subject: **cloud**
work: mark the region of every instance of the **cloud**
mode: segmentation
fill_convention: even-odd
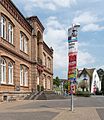
[[[63,24],[60,23],[57,19],[57,17],[51,16],[47,19],[47,23],[46,25],[48,28],[52,28],[56,29],[54,28],[59,29],[63,29],[64,28]]]
[[[94,12],[85,11],[87,12],[77,11],[76,14],[75,18],[73,19],[73,23],[79,23],[83,26],[81,30],[81,31],[86,32],[100,31],[104,29],[104,26],[97,25],[99,24],[97,23],[104,21],[104,18],[99,17],[98,15],[93,13]]]
[[[93,14],[93,13],[86,11],[88,12],[84,12],[80,11],[82,12],[78,12],[78,15],[74,17],[76,18],[73,19],[73,23],[77,23],[77,22],[81,24],[87,24],[94,23],[100,20],[99,19],[96,15]]]
[[[97,31],[104,30],[104,26],[100,26],[96,24],[87,24],[89,25],[85,25],[82,29],[82,31],[86,32],[89,31]]]
[[[46,31],[44,37],[45,40],[48,45],[53,47],[54,51],[54,71],[58,71],[57,70],[61,71],[61,77],[64,76],[65,78],[66,74],[65,70],[67,70],[67,66],[68,60],[67,55],[68,57],[68,50],[67,35],[67,30],[64,29],[65,25],[64,24],[59,22],[57,18],[52,16],[52,17],[47,18],[46,23]]]
[[[78,47],[85,47],[91,45],[87,42],[78,42]]]
[[[65,25],[64,24],[59,22],[57,18],[57,17],[52,16],[48,18],[47,17],[46,24],[45,39],[46,40],[48,41],[46,42],[50,42],[48,44],[52,46],[55,46],[56,49],[56,46],[62,45],[63,47],[63,43],[67,42],[67,30],[65,29]]]
[[[56,6],[61,7],[69,7],[74,4],[76,4],[76,0],[53,0],[53,2]]]
[[[89,53],[84,51],[85,52],[81,51],[78,51],[78,66],[81,67],[85,65],[87,65],[95,62],[95,58]]]
[[[23,1],[25,10],[28,11],[28,7],[30,12],[31,11],[32,12],[34,7],[44,9],[52,10],[53,11],[58,9],[59,8],[68,8],[75,4],[76,4],[76,0],[21,0]],[[15,0],[13,0],[17,2],[19,1]]]

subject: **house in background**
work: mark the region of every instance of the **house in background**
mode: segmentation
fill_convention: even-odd
[[[87,83],[87,90],[91,92],[91,93],[95,93],[97,89],[100,91],[101,91],[101,82],[97,72],[95,68],[91,69],[84,68],[83,70],[78,70],[80,71],[78,75],[78,81],[77,79],[78,83],[78,87],[80,87],[80,85],[83,81],[86,85]]]

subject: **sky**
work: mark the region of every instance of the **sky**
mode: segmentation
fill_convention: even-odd
[[[100,68],[104,68],[104,53],[103,55],[104,47],[104,40],[103,36],[104,32],[104,0],[12,0],[17,7],[25,17],[34,16],[38,16],[38,17],[45,28],[44,35],[44,40],[48,45],[48,46],[53,48],[54,50],[53,60],[54,66],[53,64],[54,70],[53,69],[54,77],[58,76],[61,79],[67,79],[68,63],[68,32],[67,32],[69,27],[74,23],[80,23],[80,27],[78,31],[78,66],[77,64],[78,69],[89,68],[94,68],[98,69]]]

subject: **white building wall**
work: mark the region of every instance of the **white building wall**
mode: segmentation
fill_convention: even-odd
[[[99,90],[100,92],[101,88],[101,82],[96,70],[97,69],[95,69],[92,76],[92,80],[91,89],[91,93],[94,93],[94,83],[96,83],[96,86]]]

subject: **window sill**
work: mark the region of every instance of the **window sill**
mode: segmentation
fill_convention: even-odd
[[[0,84],[3,85],[7,85],[7,83],[5,83],[1,82]]]
[[[10,45],[14,47],[15,47],[15,45],[11,43],[6,39],[2,37],[1,37],[3,41],[4,42],[5,42]]]
[[[20,87],[28,88],[30,86],[20,85]]]
[[[0,85],[9,86],[14,86],[14,84],[10,84],[4,83],[0,83]]]
[[[12,83],[8,83],[8,85],[13,86],[15,85]]]
[[[29,54],[24,52],[25,51],[20,50],[20,52],[24,53],[25,55],[29,56]]]

